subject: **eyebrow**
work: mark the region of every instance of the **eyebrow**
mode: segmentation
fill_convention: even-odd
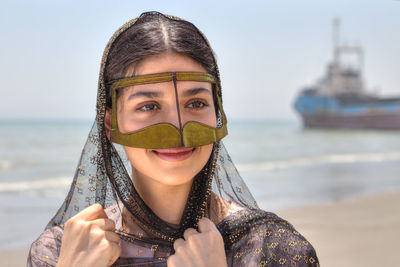
[[[150,98],[155,98],[160,97],[164,94],[162,92],[148,91],[139,91],[134,93],[130,95],[129,96],[127,100],[129,100],[128,101],[135,97],[139,97],[140,96]]]
[[[188,97],[188,96],[192,96],[200,93],[206,93],[210,95],[211,95],[211,94],[210,90],[203,88],[195,88],[187,90],[183,93],[183,96]]]
[[[162,92],[150,91],[138,91],[128,96],[127,102],[135,97],[142,97],[153,98],[162,97],[163,95],[163,93]],[[210,95],[211,95],[211,91],[205,88],[194,88],[192,89],[186,90],[183,94],[184,97],[187,97],[196,95],[202,93],[206,93]]]

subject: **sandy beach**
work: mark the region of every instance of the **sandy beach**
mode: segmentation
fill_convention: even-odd
[[[365,267],[374,266],[399,266],[398,254],[400,250],[400,191],[394,191],[337,202],[281,210],[276,212],[280,216],[288,220],[314,245],[322,267],[345,267],[350,266],[354,267],[361,266]],[[28,247],[10,250],[4,250],[0,252],[1,266],[25,266]]]
[[[0,266],[9,267],[15,267],[26,266],[26,261],[29,249],[28,247],[24,248],[8,250],[4,250],[0,251],[0,254],[1,262]]]
[[[398,255],[400,251],[400,191],[393,192],[383,193],[329,204],[308,206],[307,207],[295,208],[280,211],[276,213],[291,222],[295,227],[299,231],[312,243],[317,252],[322,267],[345,267],[350,266],[354,267],[361,266],[365,267],[388,266],[400,266]]]

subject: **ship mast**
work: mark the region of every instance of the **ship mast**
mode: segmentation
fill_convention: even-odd
[[[364,65],[364,57],[362,48],[359,46],[340,45],[340,19],[338,18],[334,18],[333,21],[332,39],[333,45],[333,57],[334,55],[333,62],[334,66],[336,66],[340,67],[340,60],[341,54],[347,53],[350,54],[357,54],[358,58],[358,68],[357,70],[360,74],[361,75],[363,71]]]
[[[340,22],[339,18],[334,18],[333,21],[333,29],[332,34],[333,48],[334,62],[333,62],[335,65],[339,63],[339,41]]]
[[[363,63],[363,52],[360,46],[341,44],[340,37],[340,19],[337,17],[332,20],[332,44],[333,60],[328,66],[327,74],[320,84],[321,89],[321,93],[332,96],[345,94],[352,95],[361,95],[364,93],[362,77]],[[356,61],[349,65],[349,55],[356,55]],[[346,56],[346,58],[342,57]]]

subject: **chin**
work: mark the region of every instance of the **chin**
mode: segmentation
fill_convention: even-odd
[[[159,183],[162,184],[169,186],[178,186],[186,184],[192,182],[194,177],[195,177],[196,173],[188,172],[183,172],[182,170],[175,172],[168,171],[170,172],[161,172],[156,176],[151,178]]]
[[[207,158],[206,154],[198,148],[193,150],[193,151],[191,156],[184,160],[178,161],[168,161],[158,157],[154,158],[150,161],[152,165],[150,169],[149,176],[161,183],[167,185],[180,185],[188,183],[192,181],[196,174],[200,172],[208,160],[209,154]]]
[[[205,165],[210,157],[213,144],[192,148],[153,149],[148,149],[125,147],[126,153],[133,167],[141,173],[162,184],[173,186],[186,184],[192,181],[195,176]]]

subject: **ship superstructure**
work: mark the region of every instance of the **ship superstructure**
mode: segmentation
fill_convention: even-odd
[[[326,74],[315,85],[305,88],[300,92],[295,101],[294,106],[296,110],[302,117],[304,126],[309,127],[334,128],[363,128],[386,129],[400,129],[400,97],[383,98],[365,89],[362,73],[363,73],[364,55],[362,48],[358,46],[339,45],[339,20],[335,19],[333,23],[333,61],[327,67]],[[343,58],[349,55],[353,57],[353,63],[346,62]]]

